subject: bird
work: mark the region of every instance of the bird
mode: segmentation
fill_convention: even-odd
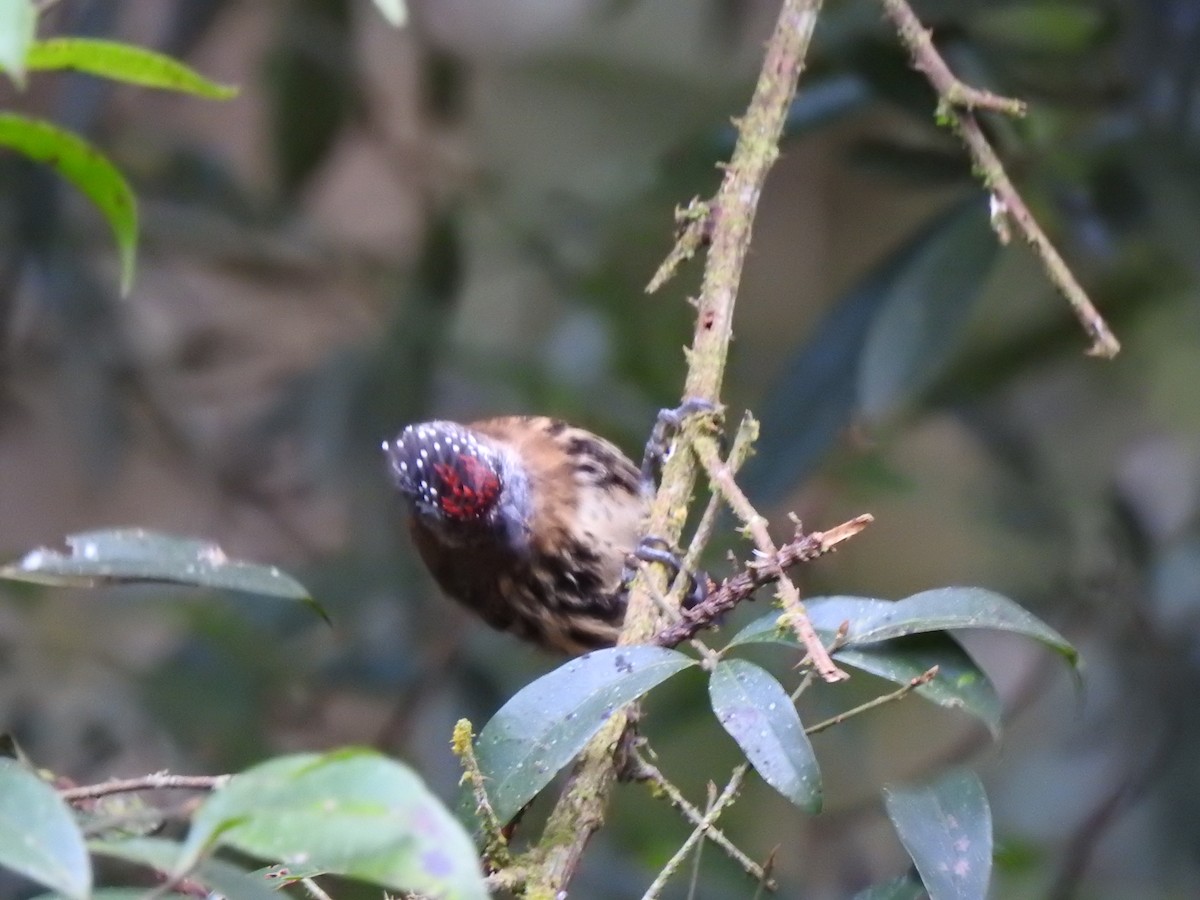
[[[392,481],[411,509],[410,530],[417,552],[441,589],[493,627],[560,654],[574,655],[614,644],[625,615],[627,561],[632,554],[659,561],[672,556],[655,550],[638,554],[654,481],[645,463],[640,470],[615,444],[583,428],[546,416],[502,416],[462,424],[444,419],[411,424],[381,446]]]

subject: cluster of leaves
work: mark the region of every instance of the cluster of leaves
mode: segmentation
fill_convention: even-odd
[[[0,760],[0,863],[74,900],[93,896],[91,855],[115,858],[237,897],[270,896],[262,878],[212,854],[222,847],[283,866],[267,872],[277,886],[320,874],[334,874],[399,889],[466,898],[486,896],[476,850],[464,829],[407,767],[372,752],[349,750],[322,755],[302,754],[272,759],[231,778],[194,811],[184,840],[146,836],[162,824],[161,815],[138,804],[91,801],[85,810],[72,810],[36,771],[14,758]],[[808,606],[814,625],[841,663],[896,683],[940,705],[965,710],[998,734],[1001,709],[994,687],[949,631],[986,628],[1037,639],[1074,663],[1077,654],[1060,635],[1005,597],[981,589],[945,588],[895,602],[855,597],[816,598]],[[573,760],[613,713],[699,661],[676,650],[648,645],[605,649],[573,660],[520,690],[480,733],[475,754],[490,811],[500,822],[510,821]],[[747,625],[708,663],[711,710],[764,780],[806,813],[818,813],[822,803],[821,775],[808,735],[856,712],[805,728],[787,689],[765,668],[729,653],[758,644],[777,643],[800,649],[794,634],[771,613]],[[313,604],[304,587],[277,569],[228,559],[216,545],[139,531],[81,533],[68,539],[70,554],[40,548],[0,570],[1,579],[70,586],[155,582],[219,588]],[[885,806],[932,897],[983,896],[990,875],[991,820],[985,795],[975,775],[957,771],[929,786],[885,789]],[[916,884],[903,879],[865,896],[900,896]],[[479,796],[465,804],[469,819]]]
[[[768,426],[753,485],[760,496],[774,495],[812,469],[855,411],[884,419],[930,385],[957,341],[996,255],[981,203],[951,210],[887,261],[840,305],[794,359],[767,411]],[[492,720],[480,736],[479,762],[493,785],[488,798],[500,812],[514,813],[567,764],[609,711],[636,698],[696,661],[675,651],[635,648],[572,662],[546,679],[560,679],[523,700],[547,729],[530,736],[530,719],[515,716],[520,693]],[[940,704],[963,708],[997,731],[1001,709],[989,681],[944,629],[999,628],[1026,634],[1069,654],[1069,648],[1040,624],[1008,616],[1015,608],[976,597],[974,618],[912,606],[902,613],[909,631],[881,618],[901,611],[864,598],[826,598],[810,608],[829,641],[844,621],[851,625],[836,655],[841,662],[905,685],[937,665],[937,675],[913,690]],[[816,810],[821,796],[819,771],[789,692],[772,674],[745,659],[722,658],[709,673],[713,711],[766,781],[803,809]],[[933,896],[971,896],[986,879],[991,837],[986,801],[974,776],[960,773],[927,789],[887,791],[884,802]],[[122,249],[123,282],[128,285],[136,242],[136,217],[131,194],[117,171],[79,138],[43,122],[13,116],[14,126],[0,127],[0,141],[56,168],[90,197],[107,216]],[[215,568],[238,583],[219,582],[163,563],[161,546],[141,554],[137,535],[79,535],[72,557],[36,556],[23,567],[29,579],[64,584],[173,580],[261,592],[245,583],[226,565]],[[34,41],[32,24],[24,45],[3,64],[18,78],[24,69],[73,68],[137,83],[127,67],[149,63],[144,51],[93,41]],[[304,795],[308,771],[336,771],[351,757],[305,758],[271,761],[268,774],[297,788],[297,803],[336,801],[343,793]],[[178,873],[197,840],[210,850],[222,842],[211,836],[234,821],[227,818],[204,839],[190,834],[184,843],[157,850],[128,841],[129,854],[159,872]],[[296,844],[268,846],[234,835],[226,846],[271,859],[317,851],[342,824],[332,817]],[[346,855],[320,863],[317,868],[400,888],[399,883],[371,877],[383,867],[361,844]],[[739,634],[726,648],[786,638],[770,615]],[[973,880],[956,895],[935,885],[936,873],[962,860]],[[198,879],[218,890],[220,861],[204,860]],[[38,875],[26,862],[4,861],[70,897],[79,895]],[[359,770],[386,781],[386,760],[372,759]],[[179,558],[210,566],[198,547],[179,549]],[[807,99],[828,96],[810,90],[796,106],[799,124]],[[964,834],[969,839],[970,861],[955,854]],[[809,422],[802,434],[772,423]],[[107,569],[92,566],[87,547],[93,547]],[[63,63],[63,43],[76,62]],[[403,5],[376,0],[381,10]],[[179,84],[150,84],[184,91]],[[996,15],[993,30],[1005,23]]]
[[[1002,595],[976,588],[945,588],[921,593],[897,602],[859,597],[818,597],[805,604],[815,627],[840,663],[900,685],[897,697],[910,690],[939,705],[962,710],[980,719],[994,736],[1000,733],[1001,705],[989,678],[948,631],[980,628],[1013,633],[1037,640],[1076,665],[1077,653],[1058,633]],[[478,738],[476,757],[485,790],[484,800],[499,823],[511,820],[586,746],[616,709],[641,697],[676,674],[702,663],[680,651],[654,646],[630,646],[597,651],[571,661],[522,689],[485,725]],[[814,682],[806,678],[793,693],[760,665],[729,655],[733,650],[763,643],[783,644],[804,652],[793,631],[773,612],[745,626],[706,667],[709,671],[709,698],[714,715],[764,781],[806,813],[819,813],[822,803],[822,777],[808,736],[875,705],[876,701],[805,728],[794,705],[799,694]],[[885,805],[930,894],[935,898],[984,896],[990,875],[991,819],[979,779],[968,773],[955,773],[929,786],[885,790]]]
[[[92,856],[119,859],[167,876],[173,884],[186,880],[227,896],[252,899],[274,896],[271,889],[323,873],[433,896],[481,898],[486,896],[477,854],[466,831],[409,768],[372,751],[350,749],[321,755],[299,754],[271,759],[225,781],[191,815],[185,840],[149,837],[164,824],[161,812],[101,791],[73,810],[36,770],[20,759],[0,758],[0,864],[56,891],[56,896],[78,900],[94,897],[142,896],[142,890],[93,891]],[[306,603],[324,616],[302,585],[278,569],[229,559],[217,545],[137,530],[83,533],[68,538],[69,555],[45,548],[30,552],[20,562],[0,568],[0,579],[80,587],[151,582],[214,588]],[[213,855],[221,847],[281,864],[265,873],[252,873]]]
[[[143,896],[144,890],[117,889],[93,890],[92,856],[116,859],[165,875],[173,886],[185,881],[229,897],[258,900],[275,896],[273,889],[322,874],[334,874],[398,890],[459,898],[486,898],[477,856],[468,834],[409,768],[371,751],[346,750],[323,754],[299,754],[272,759],[232,777],[196,808],[184,841],[147,836],[162,820],[155,810],[125,800],[91,802],[86,812],[73,811],[37,773],[16,760],[0,758],[0,863],[72,900]],[[255,873],[213,855],[220,847],[281,864]]]
[[[0,64],[20,88],[24,86],[27,72],[72,70],[138,86],[176,91],[210,99],[228,99],[236,96],[236,88],[214,83],[171,57],[124,43],[88,38],[36,38],[40,6],[31,0],[3,4],[0,15]],[[94,146],[81,137],[49,122],[10,112],[0,113],[0,144],[55,169],[93,202],[105,217],[114,234],[120,251],[122,293],[129,292],[135,269],[138,234],[137,208],[133,191],[120,171]]]
[[[121,42],[81,37],[37,39],[38,19],[45,6],[32,0],[16,0],[0,5],[0,65],[20,89],[25,86],[27,73],[41,71],[76,71],[132,85],[179,92],[208,99],[227,100],[238,95],[235,87],[215,83],[172,57]],[[0,113],[0,144],[54,169],[90,199],[106,219],[115,236],[120,256],[122,293],[129,293],[134,276],[138,238],[137,204],[132,188],[116,166],[97,148],[77,134],[46,121],[11,112]],[[397,28],[407,20],[405,0],[373,0],[386,19]]]

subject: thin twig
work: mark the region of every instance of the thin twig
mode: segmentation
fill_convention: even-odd
[[[720,458],[715,441],[709,438],[698,438],[692,446],[713,484],[745,524],[763,558],[763,567],[772,574],[777,583],[779,597],[786,617],[804,645],[814,667],[828,683],[844,680],[850,677],[833,662],[812,625],[800,597],[799,591],[778,562],[779,552],[767,531],[766,520],[757,511],[736,483],[730,470]]]
[[[702,630],[709,627],[737,605],[753,596],[757,590],[775,580],[777,571],[814,559],[829,552],[841,543],[864,530],[874,520],[870,514],[864,514],[825,531],[808,533],[798,532],[792,541],[782,547],[773,559],[756,561],[741,572],[724,580],[712,590],[704,601],[690,609],[682,610],[680,620],[664,627],[654,636],[652,642],[660,646],[673,647],[689,639]]]
[[[231,779],[232,775],[202,776],[172,775],[164,771],[129,779],[113,780],[93,785],[61,789],[58,793],[63,800],[69,803],[90,799],[95,799],[115,794],[149,790],[174,789],[209,791],[219,789]]]
[[[654,764],[650,762],[640,753],[635,751],[634,758],[635,766],[631,774],[632,780],[647,781],[654,785],[671,804],[690,822],[697,827],[703,826],[705,814],[689,802],[678,789]],[[777,886],[769,877],[762,867],[741,850],[714,824],[710,823],[705,830],[705,835],[719,847],[751,876],[774,891]]]
[[[906,0],[881,0],[887,15],[895,25],[898,35],[913,57],[917,69],[923,72],[941,99],[938,113],[960,136],[993,199],[993,222],[1002,243],[1006,242],[1005,217],[1011,217],[1041,260],[1048,277],[1065,297],[1091,340],[1090,355],[1112,358],[1120,351],[1119,342],[1067,265],[1042,229],[1008,176],[973,112],[977,108],[989,109],[1012,115],[1022,115],[1025,107],[1017,101],[968,87],[955,76],[936,49],[930,36]]]
[[[645,289],[646,293],[654,293],[671,278],[679,265],[693,257],[696,251],[710,239],[712,227],[712,207],[708,204],[694,197],[686,207],[676,208],[675,217],[678,229],[676,243]]]
[[[909,682],[893,692],[879,696],[856,707],[852,708],[806,728],[804,734],[813,735],[842,723],[851,718],[875,708],[900,699],[906,696],[917,688],[931,681],[937,675],[939,667],[934,666],[922,674],[913,678]]]
[[[680,577],[696,572],[701,556],[706,548],[715,530],[718,516],[723,504],[721,496],[718,492],[713,491],[693,534],[683,561]],[[750,455],[758,435],[758,422],[747,412],[743,417],[735,434],[726,458],[726,464],[735,475]]]
[[[653,900],[658,897],[669,880],[687,858],[693,847],[704,838],[726,807],[734,800],[749,769],[749,763],[743,763],[735,768],[725,788],[701,819],[694,830],[667,863],[643,895],[643,900]]]

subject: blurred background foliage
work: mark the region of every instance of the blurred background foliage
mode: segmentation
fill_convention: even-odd
[[[336,620],[332,632],[303,611],[158,588],[78,592],[5,588],[0,607],[0,719],[39,764],[82,781],[161,770],[223,772],[283,751],[370,742],[414,763],[449,802],[459,775],[446,743],[459,715],[481,724],[516,689],[556,661],[482,628],[440,597],[414,559],[379,459],[378,442],[412,420],[538,410],[578,421],[637,451],[658,408],[677,402],[699,266],[693,263],[659,296],[641,290],[672,242],[672,207],[714,190],[777,7],[773,0],[413,0],[407,29],[388,29],[367,0],[61,0],[44,15],[44,32],[120,38],[171,53],[243,92],[233,103],[208,104],[70,75],[43,77],[3,101],[88,135],[129,175],[143,207],[143,257],[132,297],[118,300],[115,254],[101,217],[45,168],[0,157],[0,498],[0,546],[8,558],[83,528],[136,525],[217,539],[231,555],[283,565],[304,581]],[[1192,709],[1200,678],[1200,299],[1197,282],[1200,238],[1200,0],[931,0],[918,6],[954,69],[969,82],[1030,101],[1028,119],[985,123],[1015,179],[1125,343],[1115,363],[1084,358],[1085,337],[1022,246],[997,247],[964,153],[934,122],[934,99],[868,0],[830,0],[763,204],[739,307],[727,402],[761,415],[764,435],[744,482],[784,534],[789,509],[817,528],[869,510],[878,522],[843,551],[802,571],[805,591],[894,597],[945,584],[977,584],[1010,594],[1084,650],[1087,690],[1077,697],[1049,655],[1009,639],[969,643],[1004,695],[1009,723],[998,746],[968,721],[910,699],[815,738],[826,780],[826,814],[806,819],[757,782],[724,819],[743,847],[774,860],[785,896],[840,897],[904,869],[906,859],[880,809],[878,785],[969,760],[986,774],[1000,849],[996,897],[1191,897],[1200,887],[1200,720]],[[685,825],[638,787],[623,787],[572,897],[631,897],[686,835]],[[647,727],[665,769],[698,801],[738,757],[711,717],[699,678],[683,677],[652,697]],[[754,890],[710,847],[697,896],[750,896]],[[816,717],[879,689],[862,675],[802,714]],[[730,539],[709,562],[722,575]]]

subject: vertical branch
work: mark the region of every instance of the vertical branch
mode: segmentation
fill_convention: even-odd
[[[752,234],[753,219],[766,177],[778,156],[778,144],[823,0],[785,0],[767,49],[757,86],[745,116],[736,122],[739,137],[718,192],[707,206],[709,246],[697,309],[697,319],[691,348],[687,351],[688,371],[683,395],[718,405],[732,332],[734,305]],[[666,463],[660,488],[651,509],[647,532],[674,542],[682,531],[694,491],[698,468],[692,453],[676,451]],[[655,607],[646,590],[634,582],[621,643],[640,643],[650,639],[659,624]],[[700,425],[688,422],[678,440],[680,451],[691,445]]]
[[[757,85],[746,114],[737,124],[739,137],[718,193],[707,208],[704,232],[710,241],[683,395],[718,404],[732,331],[733,308],[750,240],[754,215],[766,176],[779,154],[777,146],[823,0],[785,0],[768,45]],[[616,713],[585,749],[571,779],[550,816],[538,846],[531,852],[535,862],[527,884],[527,896],[554,897],[564,890],[573,875],[588,840],[603,821],[604,808],[615,779],[615,750],[635,710]],[[665,464],[660,488],[651,506],[648,531],[675,544],[681,535],[696,484],[697,462],[688,448],[701,426],[691,419],[678,437],[679,448]],[[620,644],[649,642],[659,627],[661,617],[644,573],[635,577]],[[661,573],[655,571],[660,595],[667,591]]]

